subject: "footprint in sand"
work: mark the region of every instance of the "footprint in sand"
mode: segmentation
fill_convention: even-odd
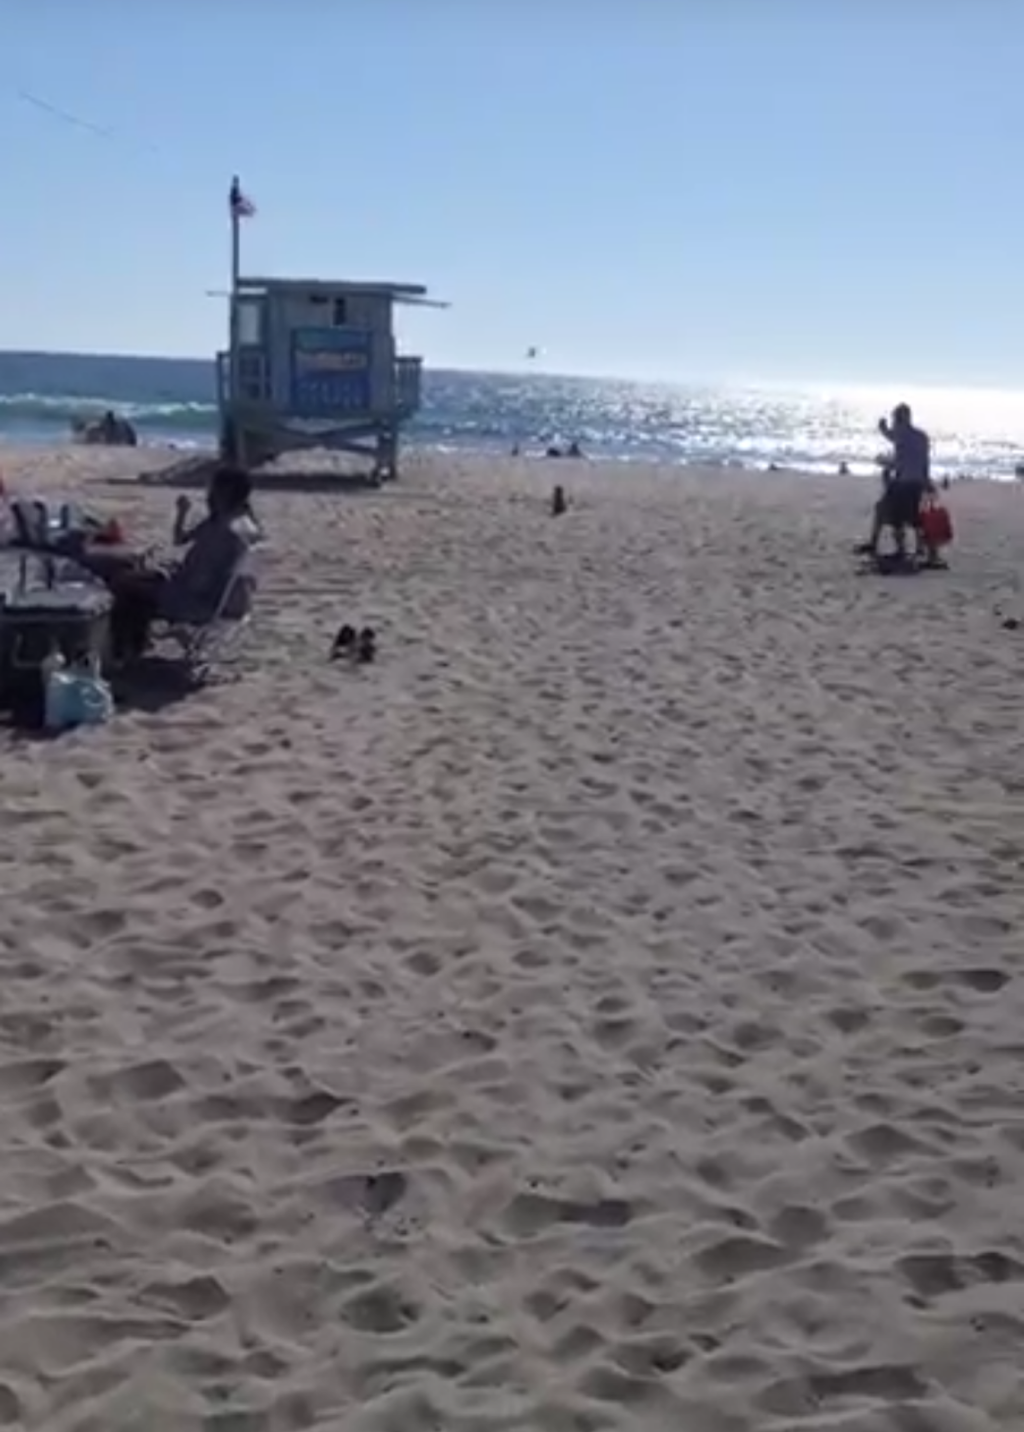
[[[416,1322],[420,1315],[419,1309],[413,1300],[405,1296],[399,1288],[386,1283],[379,1283],[356,1294],[341,1306],[341,1318],[351,1326],[361,1331],[386,1335],[400,1333]]]
[[[153,1282],[140,1289],[139,1301],[176,1313],[191,1322],[203,1321],[217,1316],[231,1305],[231,1296],[218,1279],[210,1275],[199,1275],[182,1281]]]
[[[952,971],[951,976],[954,981],[979,994],[990,995],[1000,992],[1009,982],[1011,977],[1004,970],[980,968],[978,969],[964,969]]]
[[[116,1072],[103,1080],[112,1094],[124,1094],[133,1099],[146,1102],[166,1099],[185,1087],[185,1081],[173,1064],[166,1060],[149,1060]]]
[[[536,1193],[518,1193],[505,1210],[504,1221],[512,1232],[519,1237],[534,1236],[558,1224],[578,1224],[597,1228],[616,1229],[625,1227],[633,1219],[633,1209],[627,1200],[611,1198],[598,1200],[592,1203],[558,1199]]]
[[[909,1255],[897,1260],[896,1270],[923,1299],[933,1299],[961,1291],[975,1284],[1004,1284],[1024,1281],[1024,1265],[995,1249],[975,1255],[958,1257],[952,1254],[942,1253]]]
[[[791,1259],[791,1251],[774,1239],[747,1234],[726,1237],[701,1250],[694,1259],[700,1269],[717,1280],[728,1281],[739,1279],[755,1273],[780,1267]]]

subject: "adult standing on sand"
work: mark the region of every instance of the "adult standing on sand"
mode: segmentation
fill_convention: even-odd
[[[871,536],[860,550],[865,555],[876,556],[882,528],[889,525],[895,533],[898,550],[903,553],[907,527],[918,531],[921,504],[926,494],[933,490],[930,472],[930,439],[924,431],[913,424],[911,409],[905,402],[894,407],[890,419],[881,418],[878,427],[883,437],[893,445],[891,475],[875,508]]]

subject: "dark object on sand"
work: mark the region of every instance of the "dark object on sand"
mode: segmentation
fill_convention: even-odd
[[[1015,631],[1021,627],[1021,619],[1014,617],[1007,617],[1002,620],[1001,625],[1004,630]]]
[[[53,581],[51,567],[45,587],[14,590],[7,595],[0,613],[0,708],[10,712],[15,726],[24,729],[41,729],[44,724],[46,663],[53,652],[59,652],[67,665],[74,666],[94,656],[102,663],[108,662],[111,652],[111,624],[112,598],[106,589]]]
[[[376,634],[371,627],[364,627],[359,633],[351,624],[345,624],[339,629],[331,648],[330,657],[332,661],[344,658],[363,664],[372,663],[376,657]]]
[[[553,516],[557,516],[565,514],[567,510],[567,501],[564,488],[560,485],[556,485],[553,490],[552,498],[551,511]]]

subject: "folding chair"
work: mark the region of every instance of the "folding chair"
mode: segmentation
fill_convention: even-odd
[[[16,498],[11,501],[10,510],[14,528],[12,545],[23,549],[36,551],[46,550],[49,544],[49,510],[45,501]]]
[[[239,559],[226,581],[215,611],[202,622],[160,620],[153,625],[154,639],[171,642],[176,646],[191,681],[200,686],[210,682],[216,668],[229,667],[238,661],[252,624],[252,602],[254,582],[252,548]],[[235,607],[234,598],[246,588],[246,598],[241,616],[228,615]]]

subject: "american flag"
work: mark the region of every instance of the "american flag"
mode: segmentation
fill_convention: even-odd
[[[253,217],[256,213],[256,208],[254,204],[241,189],[239,179],[236,175],[232,180],[229,195],[229,208],[232,219],[236,220]]]

